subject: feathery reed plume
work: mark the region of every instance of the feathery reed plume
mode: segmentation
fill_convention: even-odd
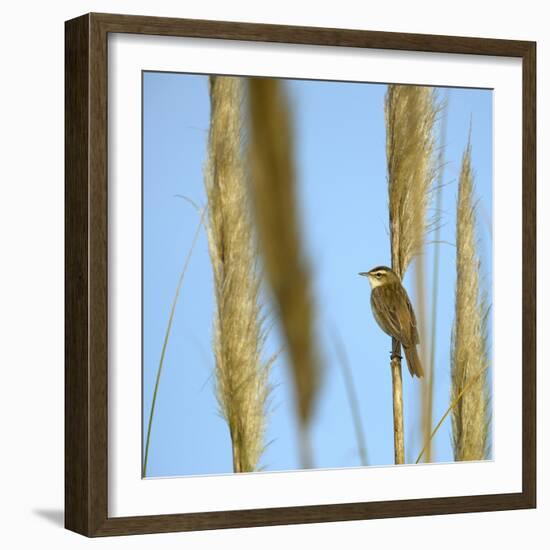
[[[428,219],[427,210],[432,197],[432,186],[436,172],[433,161],[434,139],[433,129],[438,110],[435,100],[435,89],[417,86],[390,85],[386,94],[385,109],[387,136],[386,140],[391,242],[393,269],[402,278],[413,257],[420,252],[423,246],[426,233],[434,223]]]
[[[211,116],[208,157],[205,175],[209,218],[208,234],[209,248],[213,269],[216,304],[215,331],[216,392],[221,411],[229,427],[233,456],[233,468],[235,472],[247,472],[256,470],[263,451],[267,401],[269,393],[268,375],[272,360],[263,363],[261,355],[265,335],[258,301],[259,285],[255,263],[256,254],[247,201],[247,192],[241,152],[241,112],[242,84],[239,78],[225,77],[210,77]]]
[[[432,226],[427,215],[427,209],[431,199],[435,171],[432,157],[434,147],[433,128],[437,112],[435,101],[435,91],[431,88],[415,86],[389,85],[385,99],[386,142],[389,206],[389,214],[392,268],[402,280],[408,266],[415,255],[422,251],[426,232]],[[395,338],[392,342],[392,358],[390,363],[393,387],[394,441],[395,464],[401,464],[405,461],[404,442],[402,379],[399,342]]]
[[[486,326],[487,308],[480,296],[479,281],[479,261],[476,249],[476,210],[473,197],[474,185],[471,163],[471,144],[469,143],[463,155],[458,192],[456,237],[457,249],[456,264],[457,272],[455,306],[455,319],[452,338],[452,362],[451,366],[452,388],[452,401],[483,368],[483,373],[463,396],[454,409],[452,417],[454,456],[457,461],[484,459],[487,455],[488,443],[489,402],[486,369],[488,362]]]
[[[300,227],[294,168],[290,114],[285,96],[278,79],[252,78],[249,82],[250,132],[250,145],[251,188],[260,245],[266,272],[286,342],[293,376],[300,432],[300,448],[302,467],[307,468],[312,467],[311,445],[309,439],[309,427],[313,411],[315,398],[319,384],[319,364],[314,342],[314,324],[315,314],[310,283],[311,273],[304,256]]]

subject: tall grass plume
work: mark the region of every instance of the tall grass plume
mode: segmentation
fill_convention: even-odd
[[[433,226],[433,221],[428,218],[428,207],[432,198],[433,183],[436,173],[433,156],[434,148],[434,125],[438,110],[434,89],[428,87],[396,85],[390,85],[385,98],[386,141],[389,203],[389,215],[392,262],[392,269],[402,278],[413,257],[421,251],[424,244],[426,232]]]
[[[416,86],[389,85],[385,99],[386,144],[387,163],[391,257],[392,268],[402,280],[414,256],[422,252],[426,233],[433,223],[428,216],[428,207],[431,201],[435,169],[433,160],[434,140],[433,129],[437,114],[435,92],[432,88]],[[395,338],[392,342],[392,358],[390,363],[392,378],[394,427],[394,456],[396,465],[405,462],[404,440],[402,375],[399,343]]]
[[[458,191],[456,241],[457,246],[456,261],[457,277],[456,281],[455,318],[452,339],[451,373],[452,379],[451,399],[455,400],[467,384],[471,386],[458,402],[452,413],[453,443],[455,460],[460,461],[486,459],[488,450],[489,396],[487,381],[488,356],[486,327],[487,307],[480,294],[479,281],[479,261],[476,246],[476,210],[474,202],[474,180],[471,163],[471,147],[470,142],[463,155]]]
[[[302,467],[307,468],[312,466],[312,456],[309,429],[319,385],[319,364],[314,341],[315,310],[311,285],[311,271],[305,257],[301,235],[293,154],[293,143],[289,108],[280,83],[277,79],[252,78],[249,82],[250,134],[249,150],[251,187],[260,247],[267,277],[280,321],[289,357],[294,383],[298,418],[300,427],[300,447]]]
[[[214,344],[215,356],[216,392],[221,412],[228,425],[231,439],[234,472],[247,472],[257,470],[264,447],[264,437],[266,426],[266,410],[269,393],[269,373],[271,360],[262,361],[262,349],[265,338],[259,302],[259,282],[255,262],[256,253],[248,205],[245,175],[241,150],[241,124],[242,81],[237,78],[212,76],[210,82],[211,116],[205,177],[208,202],[208,232],[209,250],[213,268],[216,307]]]

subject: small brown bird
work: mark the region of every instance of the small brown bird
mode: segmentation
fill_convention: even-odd
[[[371,294],[371,307],[375,318],[378,324],[383,331],[400,342],[403,347],[409,371],[412,376],[423,377],[423,371],[416,347],[419,341],[416,319],[410,300],[396,273],[391,269],[385,266],[380,266],[372,269],[368,272],[363,272],[358,274],[368,278],[372,289]]]

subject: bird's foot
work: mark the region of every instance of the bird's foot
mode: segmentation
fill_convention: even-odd
[[[390,354],[390,358],[391,360],[398,359],[401,361],[402,360],[402,356],[400,354],[393,351],[391,351]]]

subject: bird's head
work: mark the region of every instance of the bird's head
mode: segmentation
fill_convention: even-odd
[[[372,289],[376,288],[376,287],[397,282],[400,282],[398,276],[393,270],[388,267],[384,266],[379,266],[374,268],[367,272],[362,272],[358,274],[367,277]]]

